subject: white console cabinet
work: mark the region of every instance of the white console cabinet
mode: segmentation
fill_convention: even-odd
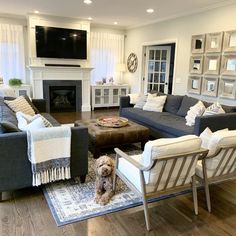
[[[92,94],[92,110],[97,107],[106,107],[119,106],[119,100],[120,96],[127,96],[127,95],[129,92],[129,86],[127,85],[93,85],[91,86]]]
[[[10,86],[14,91],[16,97],[23,95],[28,95],[26,96],[31,97],[31,85],[25,84],[20,85],[22,86]]]

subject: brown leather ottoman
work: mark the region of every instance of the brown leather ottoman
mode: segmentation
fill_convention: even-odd
[[[131,121],[129,121],[128,125],[118,128],[113,128],[103,127],[96,124],[96,120],[88,120],[86,121],[75,121],[75,126],[80,126],[82,125],[88,127],[89,141],[89,149],[93,154],[94,158],[98,158],[100,155],[100,150],[103,148],[114,147],[126,144],[141,142],[142,149],[147,141],[148,141],[149,137],[149,129],[143,126],[138,124]]]

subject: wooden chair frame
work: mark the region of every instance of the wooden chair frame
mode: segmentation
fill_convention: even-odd
[[[148,211],[148,200],[152,198],[178,192],[184,190],[189,189],[189,187],[192,187],[195,214],[197,215],[198,213],[197,190],[196,185],[196,176],[192,176],[192,184],[185,184],[190,172],[191,168],[193,164],[196,159],[203,158],[207,155],[208,151],[207,149],[201,149],[197,151],[193,152],[176,155],[167,156],[152,160],[151,164],[147,167],[145,167],[133,159],[128,155],[119,149],[115,147],[116,156],[115,171],[113,181],[113,190],[115,193],[116,187],[116,183],[117,175],[123,180],[128,187],[142,197],[142,202],[143,200],[145,218],[147,230],[151,230]],[[118,170],[119,158],[121,157],[125,159],[137,168],[139,169],[140,180],[141,184],[141,193],[122,173]],[[160,171],[160,173],[153,192],[147,194],[146,187],[144,176],[144,171],[149,171],[156,165],[160,162],[164,162]],[[169,173],[163,190],[157,190],[161,180],[168,160],[173,160],[171,168]],[[167,188],[172,175],[173,171],[178,159],[183,158],[176,180],[171,188]],[[181,185],[177,185],[187,159],[193,157],[189,165],[184,179]]]
[[[230,173],[232,169],[236,163],[236,157],[235,159],[228,170],[224,175],[223,173],[225,172],[226,168],[236,151],[236,145],[232,145],[228,146],[223,146],[219,147],[219,149],[214,155],[207,157],[205,157],[202,159],[203,177],[197,176],[197,178],[204,186],[208,212],[211,212],[211,204],[209,188],[209,184],[213,183],[222,182],[228,181],[236,178],[236,170],[231,173]],[[221,159],[213,173],[212,177],[208,177],[207,173],[206,162],[208,160],[214,158],[220,154],[223,153],[222,159]],[[224,166],[223,167],[223,163],[225,159],[229,153],[229,157]],[[215,176],[221,167],[222,168],[219,175]],[[231,153],[228,152],[232,151],[231,152]]]

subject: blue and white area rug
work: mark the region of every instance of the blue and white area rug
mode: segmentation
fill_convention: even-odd
[[[116,194],[108,204],[104,206],[95,203],[94,199],[95,193],[95,173],[93,168],[95,160],[91,157],[91,153],[89,156],[89,166],[88,175],[84,184],[81,184],[79,180],[75,180],[63,181],[50,184],[46,185],[43,189],[44,195],[53,216],[56,222],[57,226],[61,226],[95,217],[103,215],[138,206],[142,204],[142,199],[130,190],[127,187],[118,177],[117,181]],[[140,153],[140,151],[132,151],[128,150],[128,154],[132,155]],[[156,201],[173,196],[172,194],[168,196],[163,197],[156,199],[151,200]],[[110,156],[114,156],[114,154],[110,154]]]

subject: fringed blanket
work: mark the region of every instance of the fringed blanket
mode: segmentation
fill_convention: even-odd
[[[32,185],[37,186],[48,183],[54,181],[68,179],[70,178],[70,162],[71,140],[71,127],[64,127],[60,126],[60,127],[45,128],[31,131],[27,131],[28,151],[28,157],[32,165],[33,182]]]

